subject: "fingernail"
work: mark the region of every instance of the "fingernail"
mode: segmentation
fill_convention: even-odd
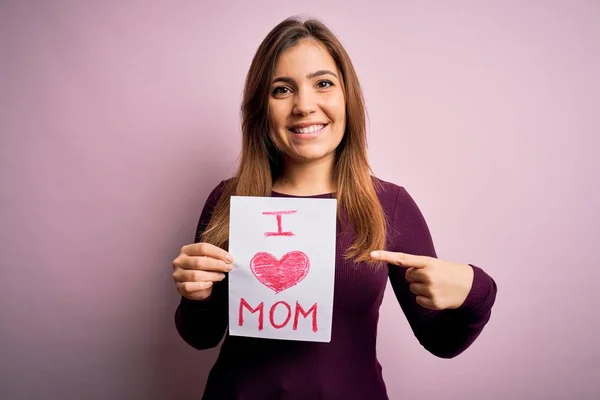
[[[375,258],[376,258],[380,255],[379,254],[377,251],[373,251],[372,253],[371,251],[371,256]]]
[[[232,256],[228,254],[226,257],[226,260],[230,262],[231,262],[233,261],[233,257]]]
[[[233,268],[233,266],[231,265],[227,265],[226,268],[227,271],[231,271]]]

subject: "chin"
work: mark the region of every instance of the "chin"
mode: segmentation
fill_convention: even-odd
[[[312,151],[306,151],[294,152],[288,153],[288,157],[294,160],[302,162],[306,162],[317,161],[329,158],[334,156],[334,152],[329,151],[317,150]]]

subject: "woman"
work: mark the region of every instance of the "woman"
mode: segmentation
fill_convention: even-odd
[[[386,399],[387,395],[376,353],[377,320],[387,280],[391,282],[396,297],[417,339],[431,354],[446,358],[455,357],[471,345],[489,320],[496,293],[496,283],[483,270],[473,265],[444,261],[437,258],[427,225],[418,207],[404,188],[372,177],[367,159],[365,113],[362,94],[355,70],[343,46],[323,24],[314,20],[303,21],[291,18],[280,23],[265,38],[252,61],[246,80],[242,110],[243,145],[240,165],[235,177],[221,182],[211,193],[201,214],[194,244],[186,245],[173,263],[176,286],[182,297],[176,312],[176,326],[181,337],[190,345],[200,350],[215,347],[225,337],[218,359],[210,373],[203,399]],[[321,343],[236,337],[226,334],[228,317],[227,273],[232,269],[232,255],[227,252],[229,201],[231,195],[288,197],[337,198],[339,203],[332,335],[330,343]]]

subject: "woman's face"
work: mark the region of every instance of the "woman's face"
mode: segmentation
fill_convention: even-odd
[[[271,93],[269,99],[269,105],[271,129],[270,134],[275,144],[288,158],[297,162],[308,162],[334,159],[335,150],[341,141],[345,130],[345,101],[341,84],[341,77],[334,60],[326,49],[317,42],[306,40],[283,52],[277,61],[271,85]]]

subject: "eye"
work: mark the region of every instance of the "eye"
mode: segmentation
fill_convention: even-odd
[[[320,88],[325,89],[330,87],[334,85],[333,84],[331,81],[327,80],[322,80],[318,82],[317,85]]]
[[[288,87],[282,86],[281,86],[274,88],[272,94],[275,95],[280,95],[290,93],[291,91]]]

